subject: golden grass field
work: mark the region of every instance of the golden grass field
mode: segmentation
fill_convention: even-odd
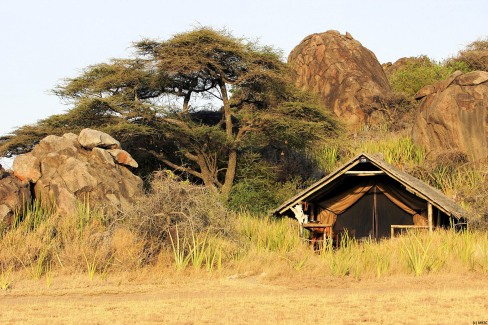
[[[428,232],[409,232],[393,239],[360,241],[353,239],[341,240],[339,247],[333,248],[330,241],[324,243],[319,251],[314,251],[307,241],[298,237],[298,226],[294,220],[257,217],[243,213],[229,218],[228,228],[220,232],[181,230],[170,236],[170,243],[145,235],[126,221],[107,226],[97,214],[81,214],[76,218],[62,218],[54,214],[45,216],[39,208],[11,228],[3,230],[0,237],[0,324],[471,324],[488,324],[488,231],[479,229],[457,231],[453,229]]]
[[[432,274],[419,277],[405,276],[393,276],[376,279],[355,280],[350,277],[341,278],[315,275],[308,278],[304,271],[290,276],[248,275],[207,274],[203,272],[171,272],[167,275],[154,273],[148,268],[139,272],[113,274],[104,279],[97,277],[88,281],[86,274],[70,275],[56,275],[51,278],[49,286],[44,281],[21,278],[21,272],[12,275],[14,284],[8,291],[0,291],[0,324],[7,324],[472,324],[488,320],[488,277],[470,273],[451,275]]]

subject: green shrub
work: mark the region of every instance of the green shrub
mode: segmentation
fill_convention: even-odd
[[[446,60],[446,65],[455,69],[465,71],[473,71],[477,70],[488,71],[488,36],[487,38],[483,38],[473,42],[467,45],[465,49],[460,51],[457,56]]]
[[[433,84],[438,81],[445,79],[458,69],[463,67],[460,65],[444,65],[431,60],[426,56],[421,56],[407,59],[405,65],[396,70],[389,76],[389,80],[392,87],[396,92],[403,93],[412,96],[416,94],[424,86]]]
[[[246,153],[241,158],[241,167],[238,172],[236,184],[233,187],[228,204],[229,208],[235,211],[248,211],[254,214],[265,214],[279,205],[284,201],[294,195],[300,188],[308,186],[311,182],[303,179],[294,170],[300,167],[280,166],[271,164],[258,153]],[[302,168],[302,171],[310,172],[310,168]],[[287,171],[287,175],[283,175],[285,170]]]

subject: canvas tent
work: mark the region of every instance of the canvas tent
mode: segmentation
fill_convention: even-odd
[[[465,223],[466,212],[457,204],[439,191],[385,162],[380,156],[362,153],[337,170],[285,202],[273,212],[278,215],[294,217],[294,207],[301,206],[308,219],[307,223],[330,224],[334,233],[339,233],[347,230],[350,235],[359,238],[369,237],[378,238],[390,236],[392,226],[417,226],[431,229]]]

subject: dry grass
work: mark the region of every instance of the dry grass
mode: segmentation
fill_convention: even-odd
[[[488,272],[488,237],[486,232],[469,230],[460,233],[449,230],[432,233],[410,232],[405,236],[391,240],[358,242],[352,239],[344,242],[338,250],[325,244],[321,252],[313,252],[307,243],[298,238],[299,229],[295,221],[290,219],[277,220],[264,217],[256,217],[243,213],[230,219],[226,232],[212,233],[208,230],[203,231],[192,228],[188,232],[177,227],[169,239],[141,235],[141,229],[123,221],[106,225],[102,216],[86,219],[81,228],[77,218],[60,218],[56,214],[46,218],[34,228],[26,227],[22,224],[4,233],[0,238],[2,249],[0,260],[0,270],[25,271],[29,278],[39,280],[50,277],[54,271],[63,274],[86,273],[88,278],[105,277],[109,274],[137,270],[158,266],[163,273],[172,268],[184,272],[189,269],[204,270],[210,273],[225,270],[231,272],[259,274],[263,272],[278,277],[287,274],[300,272],[358,279],[380,278],[386,276],[409,275],[420,276],[424,274],[450,272],[470,272],[484,274]]]
[[[486,277],[475,276],[471,274],[439,275],[419,278],[398,276],[360,281],[343,279],[327,276],[308,277],[302,273],[273,280],[264,274],[253,276],[242,275],[210,277],[205,273],[195,273],[191,275],[173,274],[162,274],[153,269],[154,273],[110,275],[107,279],[87,283],[84,275],[59,276],[54,278],[52,288],[40,287],[37,281],[17,278],[15,287],[11,290],[0,294],[3,308],[0,314],[0,322],[4,324],[36,323],[41,324],[124,324],[128,323],[149,324],[358,324],[470,324],[474,321],[486,319],[488,282]]]
[[[0,323],[128,323],[207,324],[297,324],[301,323],[348,324],[360,322],[368,324],[465,323],[483,319],[487,307],[485,294],[488,288],[488,236],[486,232],[472,230],[459,233],[452,231],[438,231],[432,234],[414,232],[392,240],[358,242],[349,239],[337,250],[325,245],[320,252],[313,252],[307,243],[299,239],[296,221],[289,219],[278,220],[246,214],[232,215],[222,212],[220,203],[206,204],[205,192],[171,179],[170,186],[151,193],[134,214],[119,218],[105,216],[98,211],[81,206],[78,218],[61,218],[55,214],[47,215],[37,207],[28,217],[0,235],[0,294],[3,308],[0,312]],[[160,210],[174,212],[173,217],[180,221],[182,232],[170,233],[171,222],[150,233],[146,227],[156,223]],[[160,196],[167,197],[169,190],[174,199],[179,194],[179,202],[156,203]],[[138,223],[137,215],[144,217],[143,210],[148,209],[148,218]],[[188,262],[178,268],[176,255]],[[190,206],[184,206],[183,201],[193,196]],[[173,235],[177,235],[181,246],[176,247]],[[227,218],[225,228],[219,215]]]

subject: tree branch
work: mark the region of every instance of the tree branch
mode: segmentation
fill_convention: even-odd
[[[195,162],[198,162],[198,157],[195,155],[188,152],[184,152],[183,155],[188,159]]]
[[[203,180],[203,175],[200,173],[193,170],[189,168],[177,165],[171,162],[166,159],[158,157],[163,163],[172,168],[179,171],[185,172]]]
[[[181,166],[171,162],[163,157],[162,155],[152,150],[147,150],[143,148],[139,148],[139,149],[147,152],[150,153],[156,157],[162,162],[175,170],[185,172],[203,180],[203,175],[200,173],[191,169],[191,168]]]
[[[181,120],[169,118],[162,118],[162,120],[166,122],[180,127],[186,130],[190,130],[190,128],[187,123],[186,123]]]

